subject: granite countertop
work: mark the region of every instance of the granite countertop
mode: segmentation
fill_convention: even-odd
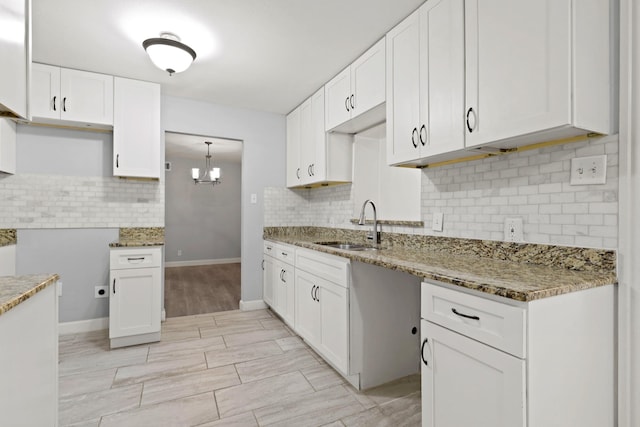
[[[0,315],[5,313],[50,285],[55,284],[60,277],[56,274],[39,274],[37,275],[11,276],[0,277]]]
[[[113,248],[116,247],[134,247],[157,246],[164,246],[164,227],[132,227],[130,228],[120,228],[118,241],[110,243],[109,246]]]
[[[519,301],[529,301],[595,287],[616,284],[615,269],[602,268],[598,271],[576,270],[550,265],[535,264],[463,254],[457,254],[450,251],[400,246],[384,247],[376,251],[348,251],[325,246],[315,243],[322,240],[316,236],[277,234],[265,235],[265,239],[286,243],[344,257],[353,260],[408,273],[429,280],[435,280],[508,298]]]
[[[16,244],[17,242],[17,236],[16,229],[0,229],[0,247]]]

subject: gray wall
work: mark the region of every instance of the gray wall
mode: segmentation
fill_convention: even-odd
[[[201,184],[195,185],[191,178],[191,167],[202,167],[202,159],[198,160],[169,156],[165,160],[171,162],[172,170],[165,173],[165,261],[172,262],[241,258],[241,165],[237,163],[228,163],[216,162],[214,154],[214,166],[221,168],[223,182],[214,186],[210,184]],[[182,255],[178,256],[178,250],[182,250]]]
[[[16,254],[16,274],[58,273],[63,283],[63,292],[59,300],[59,322],[65,322],[107,317],[109,313],[109,298],[95,299],[94,294],[94,286],[107,286],[109,279],[109,251],[108,244],[118,239],[118,229],[42,229],[28,230],[18,230],[18,242]]]
[[[263,202],[262,197],[264,187],[285,186],[285,117],[282,115],[229,107],[198,101],[164,96],[162,104],[162,123],[163,131],[178,132],[234,139],[243,141],[242,180],[241,254],[242,262],[242,286],[241,297],[243,301],[262,300],[262,275],[261,264],[262,256]],[[257,194],[258,200],[256,204],[250,204],[250,194]]]
[[[63,283],[63,293],[59,300],[59,320],[63,322],[108,317],[108,298],[94,299],[94,286],[107,286],[109,277],[109,251],[108,244],[118,238],[118,228],[55,229],[56,224],[52,223],[50,229],[18,229],[16,263],[16,274],[58,273]],[[112,134],[22,125],[18,126],[17,143],[17,174],[28,174],[79,176],[112,176]]]

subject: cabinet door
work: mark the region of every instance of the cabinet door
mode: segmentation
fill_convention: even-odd
[[[114,103],[113,76],[69,69],[62,68],[60,82],[62,99],[60,119],[85,123],[92,123],[104,125],[113,125],[113,107]],[[141,120],[137,116],[135,120]]]
[[[411,15],[388,33],[386,37],[386,77],[387,143],[387,162],[392,165],[420,158],[420,144],[418,135],[420,116],[420,96],[419,92],[420,70],[420,9]]]
[[[15,174],[16,170],[16,123],[12,120],[0,117],[0,172],[11,174]]]
[[[0,111],[7,110],[20,117],[27,118],[27,70],[30,60],[30,37],[31,31],[29,27],[30,15],[28,8],[31,2],[23,0],[1,0],[0,7],[2,14],[2,20],[0,26],[0,58],[2,58],[2,72],[0,80]]]
[[[119,176],[153,178],[160,178],[161,162],[161,155],[160,151],[161,139],[160,110],[160,85],[153,83],[115,77],[114,99],[113,164],[114,176]]]
[[[457,427],[462,426],[489,427],[517,427],[526,425],[525,361],[429,322],[422,320],[421,325],[423,342],[422,351],[422,427]]]
[[[326,116],[325,131],[328,131],[345,122],[351,118],[351,111],[355,105],[355,95],[352,99],[351,82],[351,69],[348,67],[326,84],[324,88],[326,105]]]
[[[465,0],[466,105],[464,115],[468,117],[465,146],[469,147],[565,125],[571,123],[570,88],[571,68],[571,0],[544,0],[531,2],[526,0]]]
[[[30,113],[33,118],[37,118],[60,119],[60,114],[62,102],[60,95],[60,76],[61,68],[37,63],[32,64],[31,80]]]
[[[313,144],[314,142],[312,137],[313,125],[312,98],[307,98],[300,107],[300,143],[299,147],[301,184],[307,184],[313,181],[311,166],[315,156]]]
[[[286,165],[287,169],[286,178],[287,187],[294,187],[301,184],[302,171],[300,161],[300,143],[301,133],[300,110],[300,106],[287,115],[286,120],[286,157]]]
[[[353,118],[384,102],[385,98],[385,39],[382,39],[355,61],[351,66],[351,88],[354,98],[351,117]]]
[[[320,88],[311,98],[311,130],[309,150],[312,156],[310,160],[311,168],[311,182],[321,182],[327,180],[327,147],[325,125],[325,97],[324,90]]]
[[[265,303],[271,307],[275,306],[274,305],[274,259],[268,256],[264,256],[263,263],[263,299]]]
[[[419,140],[422,146],[421,156],[426,157],[463,149],[464,145],[464,125],[461,119],[464,113],[464,19],[463,0],[437,0],[427,2],[421,10],[420,19],[420,116]]]
[[[348,374],[348,367],[349,357],[348,350],[349,328],[348,315],[349,311],[348,296],[348,290],[345,288],[324,280],[319,280],[320,291],[316,294],[319,301],[321,313],[321,341],[320,350],[327,359],[339,370],[344,374]]]
[[[295,285],[294,269],[290,265],[279,262],[275,269],[277,276],[276,281],[276,302],[277,312],[289,325],[294,326],[295,299],[294,301],[295,291],[294,287]]]
[[[161,299],[161,289],[160,268],[150,268],[111,270],[110,283],[110,294],[109,337],[112,338],[151,333],[160,331]]]
[[[295,271],[295,330],[298,334],[316,348],[319,348],[321,341],[320,305],[316,298],[318,291],[318,283],[319,279],[313,275],[297,269]]]

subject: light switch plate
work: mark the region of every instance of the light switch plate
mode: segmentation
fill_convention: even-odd
[[[606,184],[606,175],[607,155],[598,155],[600,156],[595,156],[576,158],[571,159],[571,172],[570,185],[581,185],[602,184]]]
[[[443,213],[441,212],[434,212],[433,216],[432,225],[432,230],[435,231],[443,231]]]
[[[257,202],[257,195],[256,193],[252,193],[250,197],[251,197],[251,204],[256,204]]]

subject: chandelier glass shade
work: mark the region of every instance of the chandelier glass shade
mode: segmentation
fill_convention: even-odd
[[[213,142],[207,141],[204,142],[207,144],[207,154],[205,157],[205,166],[204,171],[202,175],[200,175],[200,168],[192,168],[192,178],[195,184],[211,184],[213,185],[221,183],[221,172],[220,168],[212,167],[211,162],[212,157],[210,153],[210,147]]]
[[[173,34],[164,32],[160,34],[160,37],[147,39],[143,42],[143,46],[153,63],[159,68],[166,71],[171,75],[175,73],[179,73],[186,70],[196,58],[196,54],[194,50],[185,44],[180,42],[180,38]]]

